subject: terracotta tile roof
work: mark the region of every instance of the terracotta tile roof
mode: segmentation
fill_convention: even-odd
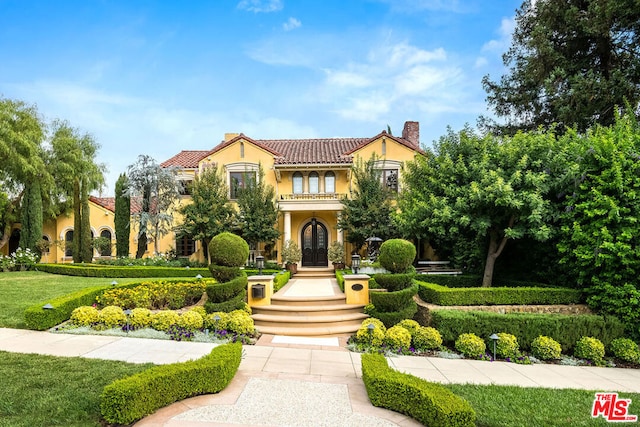
[[[193,168],[197,168],[200,161],[214,151],[212,150],[184,150],[162,163],[161,164],[162,167],[168,167]]]
[[[364,142],[357,146],[346,152],[345,151],[345,155],[349,155],[361,148],[365,146],[369,143],[379,138],[384,137],[389,138],[413,150],[423,153],[423,151],[417,146],[407,139],[394,136],[389,134],[385,131],[383,131],[374,137],[365,139]]]
[[[297,139],[275,140],[255,140],[259,143],[270,148],[279,154],[275,160],[275,165],[324,164],[348,164],[352,163],[352,157],[344,154],[369,140],[365,138],[324,138],[322,139]]]
[[[100,197],[90,196],[89,200],[94,203],[112,212],[115,212],[115,197]],[[138,196],[138,198],[132,198],[131,201],[130,213],[132,214],[141,212],[142,208],[141,204],[141,200]]]

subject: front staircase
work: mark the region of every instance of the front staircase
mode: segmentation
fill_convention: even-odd
[[[295,336],[331,336],[353,334],[359,329],[362,321],[368,317],[363,311],[364,305],[347,305],[345,294],[338,292],[331,296],[284,296],[289,286],[295,286],[295,280],[331,279],[335,277],[331,270],[299,270],[291,280],[289,284],[271,298],[271,305],[253,307],[253,319],[257,330],[264,334]]]

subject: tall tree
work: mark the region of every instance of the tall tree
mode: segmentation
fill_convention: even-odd
[[[119,177],[115,185],[115,216],[114,220],[116,241],[116,257],[129,257],[130,222],[131,214],[131,200],[128,191],[128,179],[125,173],[119,175]]]
[[[43,223],[43,212],[41,188],[38,180],[35,180],[26,186],[22,209],[21,230],[19,246],[24,249],[29,249],[35,253],[40,253],[38,242],[42,239]]]
[[[640,5],[637,0],[525,0],[516,13],[516,24],[511,47],[503,56],[504,65],[510,69],[498,82],[491,81],[488,75],[483,78],[483,85],[488,94],[487,101],[497,115],[507,121],[503,125],[486,119],[485,124],[495,131],[512,134],[518,129],[529,130],[542,126],[548,128],[557,123],[561,132],[570,127],[583,131],[595,124],[609,125],[614,122],[615,107],[624,107],[628,101],[632,113],[638,114],[640,103]]]
[[[182,224],[176,230],[177,236],[187,236],[194,240],[200,241],[210,263],[210,256],[208,249],[211,238],[223,232],[227,232],[232,229],[235,212],[228,199],[228,189],[223,176],[216,166],[205,168],[200,175],[196,177],[190,187],[191,203],[183,206],[179,211],[183,216]]]
[[[353,183],[354,185],[350,192],[350,196],[345,198],[341,201],[343,208],[338,222],[337,227],[346,232],[346,240],[354,245],[357,252],[365,243],[367,238],[378,237],[384,240],[399,236],[392,220],[391,215],[394,209],[392,203],[396,193],[382,183],[382,170],[376,169],[375,164],[378,159],[373,156],[365,161],[359,157],[352,169]]]
[[[555,183],[564,172],[562,165],[556,165],[552,160],[556,143],[553,133],[518,134],[514,137],[501,139],[490,135],[480,138],[467,129],[457,134],[450,132],[437,143],[433,150],[427,150],[426,155],[407,163],[404,175],[405,189],[400,197],[398,221],[405,234],[431,238],[436,237],[446,241],[457,240],[470,248],[480,244],[485,248],[483,286],[491,286],[496,259],[500,256],[509,241],[526,237],[541,241],[548,239],[553,231],[551,224],[555,210],[549,199]]]
[[[4,226],[0,233],[0,248],[4,247],[9,240],[14,220],[19,217],[18,210],[27,186],[37,180],[43,190],[49,187],[53,181],[44,163],[42,145],[45,135],[45,127],[35,107],[28,105],[22,101],[0,98],[0,185],[8,200],[0,217],[5,218]]]
[[[236,219],[236,223],[240,235],[255,249],[260,242],[267,243],[273,243],[278,238],[280,234],[276,227],[279,212],[275,202],[275,191],[273,186],[266,184],[264,177],[264,171],[261,165],[255,180],[251,179],[247,182],[245,187],[238,190],[237,202],[238,208]]]
[[[129,187],[128,194],[132,197],[139,197],[141,201],[142,211],[134,213],[138,228],[138,245],[136,257],[140,258],[144,255],[149,236],[154,241],[154,254],[159,254],[159,239],[172,230],[174,204],[179,200],[181,183],[177,180],[174,168],[162,168],[153,158],[147,155],[140,155],[135,163],[128,167]]]
[[[95,161],[100,146],[91,134],[82,132],[72,126],[66,121],[56,120],[53,124],[53,136],[51,140],[51,147],[48,157],[48,166],[56,181],[56,192],[55,197],[68,205],[71,199],[74,213],[74,228],[72,250],[74,262],[91,262],[92,256],[92,240],[89,222],[88,199],[90,192],[103,187],[105,166]],[[83,203],[87,206],[83,209]]]

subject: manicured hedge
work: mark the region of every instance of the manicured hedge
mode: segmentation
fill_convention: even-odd
[[[214,303],[209,301],[205,303],[205,309],[207,313],[222,312],[226,312],[228,313],[235,310],[242,309],[246,306],[247,290],[243,289],[240,293],[231,299],[226,301]]]
[[[582,292],[578,290],[565,288],[544,288],[522,287],[513,288],[501,287],[479,288],[450,288],[436,284],[420,282],[419,295],[426,302],[444,306],[491,305],[520,305],[543,304],[576,304],[583,301]]]
[[[405,319],[412,319],[416,313],[418,308],[416,302],[412,300],[407,306],[397,311],[381,311],[376,307],[374,306],[366,311],[367,314],[382,321],[385,327],[389,328],[393,326],[401,321]]]
[[[242,346],[238,343],[216,346],[209,354],[198,360],[158,366],[129,377],[118,380],[108,385],[103,389],[100,406],[102,415],[108,423],[127,425],[146,416],[167,405],[193,396],[218,392],[225,388],[235,376],[241,360]]]
[[[206,290],[208,297],[208,301],[215,303],[225,302],[233,298],[242,292],[242,291],[247,289],[248,281],[247,276],[242,275],[242,276],[237,277],[232,280],[225,283],[216,283],[207,286]]]
[[[469,403],[440,384],[430,382],[414,376],[396,371],[390,368],[383,355],[370,353],[361,355],[362,376],[369,398],[374,406],[383,407],[410,416],[425,425],[438,427],[443,426],[475,426],[476,413]]]
[[[274,292],[278,291],[287,284],[290,279],[290,271],[284,271],[286,272],[281,272],[277,273],[274,277]]]
[[[210,269],[204,268],[163,267],[151,266],[112,266],[89,264],[85,265],[69,264],[38,264],[37,269],[43,272],[73,276],[115,278],[179,277],[187,277],[194,278],[199,274],[203,277],[211,277]]]
[[[58,297],[30,307],[26,309],[24,314],[27,328],[35,330],[45,330],[57,325],[69,319],[73,310],[79,306],[90,305],[94,304],[97,296],[101,294],[105,289],[110,289],[110,285],[109,286],[93,287],[84,289],[73,293]],[[43,309],[42,307],[48,303],[52,305],[53,309]]]
[[[612,316],[544,314],[518,313],[503,314],[490,312],[451,310],[430,310],[431,320],[430,325],[436,328],[441,334],[444,342],[449,345],[453,344],[458,336],[463,333],[474,333],[483,338],[489,337],[492,333],[505,332],[516,336],[522,350],[529,350],[532,341],[540,335],[549,336],[561,344],[564,353],[571,353],[574,345],[583,336],[590,336],[600,339],[607,347],[614,338],[624,337],[624,325],[616,318]]]
[[[413,301],[413,296],[418,293],[418,286],[414,285],[405,289],[393,292],[370,292],[370,301],[375,306],[378,311],[387,312],[391,312],[398,311],[410,305]]]
[[[414,279],[421,282],[433,283],[451,288],[468,288],[481,287],[482,283],[482,276],[478,275],[464,275],[426,274],[416,274]],[[530,281],[522,281],[497,278],[494,277],[492,285],[494,287],[554,287],[548,284]]]
[[[412,286],[414,274],[399,274],[383,273],[379,273],[374,276],[375,280],[380,287],[386,289],[390,291],[399,291],[407,288]]]

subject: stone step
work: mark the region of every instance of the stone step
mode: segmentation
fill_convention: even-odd
[[[306,327],[325,327],[343,325],[360,325],[362,321],[368,317],[365,313],[346,313],[348,314],[316,316],[294,316],[271,314],[253,314],[252,317],[258,329],[263,326],[286,326],[293,327],[293,325],[298,325]]]
[[[266,314],[290,316],[307,316],[312,317],[316,316],[341,315],[355,313],[363,313],[364,305],[357,305],[338,304],[334,305],[311,305],[307,306],[301,305],[280,305],[258,306],[253,307],[253,314]]]
[[[330,337],[344,335],[350,335],[355,333],[359,329],[361,322],[355,322],[352,324],[344,324],[324,326],[306,325],[308,326],[299,325],[267,326],[256,326],[256,329],[261,333],[266,334],[290,336],[299,336],[318,337],[323,336]]]
[[[339,295],[327,296],[317,296],[313,297],[305,296],[286,296],[274,295],[271,300],[272,305],[295,306],[318,306],[333,305],[346,304],[346,297],[343,293]]]

